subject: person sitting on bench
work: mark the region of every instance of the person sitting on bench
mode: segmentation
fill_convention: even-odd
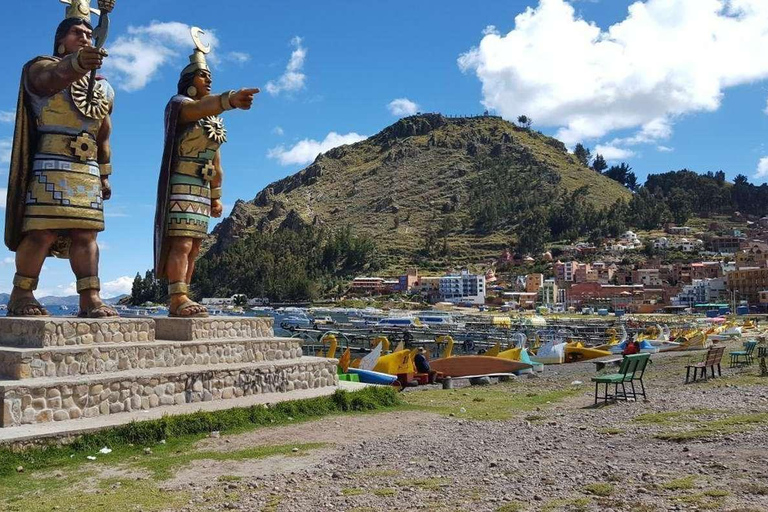
[[[414,358],[414,365],[417,373],[428,374],[429,376],[429,383],[432,384],[434,383],[437,372],[431,370],[428,359],[425,354],[426,350],[422,347],[420,347],[417,354]]]
[[[640,353],[641,348],[639,342],[635,339],[628,342],[625,348],[622,353],[622,355],[631,355]]]

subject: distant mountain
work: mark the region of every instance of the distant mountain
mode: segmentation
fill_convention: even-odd
[[[79,295],[74,295],[72,296],[67,296],[63,297],[55,296],[49,296],[39,297],[38,299],[41,304],[48,306],[79,306]],[[127,295],[124,294],[113,298],[104,299],[105,303],[112,305],[116,304]],[[2,293],[0,296],[0,304],[7,305],[10,295],[6,293]]]
[[[625,187],[579,163],[562,142],[527,128],[522,128],[495,116],[452,118],[437,114],[422,114],[402,119],[364,141],[330,150],[302,171],[271,184],[249,201],[238,200],[231,214],[216,227],[205,247],[213,254],[222,254],[238,240],[255,232],[267,233],[301,224],[338,229],[349,225],[353,232],[373,239],[383,256],[386,268],[403,267],[414,263],[429,244],[449,247],[453,263],[470,262],[496,256],[519,236],[522,224],[529,223],[531,215],[542,217],[576,193],[596,210],[610,207],[619,200],[629,201],[632,195]]]

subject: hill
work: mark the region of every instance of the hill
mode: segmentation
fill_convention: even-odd
[[[316,227],[337,229],[350,226],[353,233],[374,240],[384,267],[400,270],[411,263],[424,263],[449,254],[452,263],[474,262],[495,256],[520,238],[520,232],[537,217],[548,218],[552,209],[575,198],[593,213],[608,208],[618,201],[629,201],[631,194],[625,187],[580,164],[561,142],[529,129],[518,127],[498,117],[451,118],[438,114],[423,114],[402,119],[365,141],[337,148],[317,157],[314,163],[297,173],[271,184],[249,201],[239,200],[230,215],[214,231],[206,247],[212,256],[222,254],[237,241],[255,232],[268,233],[302,224]]]

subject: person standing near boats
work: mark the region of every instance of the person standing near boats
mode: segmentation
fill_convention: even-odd
[[[165,145],[158,186],[154,232],[155,274],[157,279],[168,278],[170,300],[169,317],[208,317],[207,308],[189,299],[189,287],[202,241],[207,237],[209,217],[220,217],[223,211],[222,198],[223,171],[221,164],[220,147],[228,140],[222,119],[217,116],[226,111],[235,109],[250,110],[255,96],[260,92],[258,88],[247,88],[216,95],[211,95],[212,75],[205,56],[211,49],[199,40],[203,33],[198,27],[192,27],[191,36],[196,48],[190,58],[190,64],[182,71],[178,86],[178,92],[167,105],[165,115]]]

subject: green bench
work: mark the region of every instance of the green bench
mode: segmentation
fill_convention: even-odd
[[[752,355],[757,345],[757,341],[749,341],[744,344],[744,350],[730,352],[730,367],[740,366],[745,365],[750,365],[753,361],[753,357]]]
[[[650,361],[650,354],[644,353],[624,356],[619,369],[618,373],[597,376],[590,380],[595,383],[595,406],[601,399],[607,404],[609,400],[620,400],[637,399],[638,394],[646,399],[646,393],[642,379],[647,365]],[[599,396],[599,388],[600,384],[604,384],[604,392],[603,396]],[[636,380],[640,384],[641,390],[639,394],[636,390],[634,383]],[[608,388],[611,383],[614,387],[614,394],[608,394]],[[627,393],[626,384],[629,384],[631,392]],[[622,388],[622,393],[617,392],[620,384]]]

